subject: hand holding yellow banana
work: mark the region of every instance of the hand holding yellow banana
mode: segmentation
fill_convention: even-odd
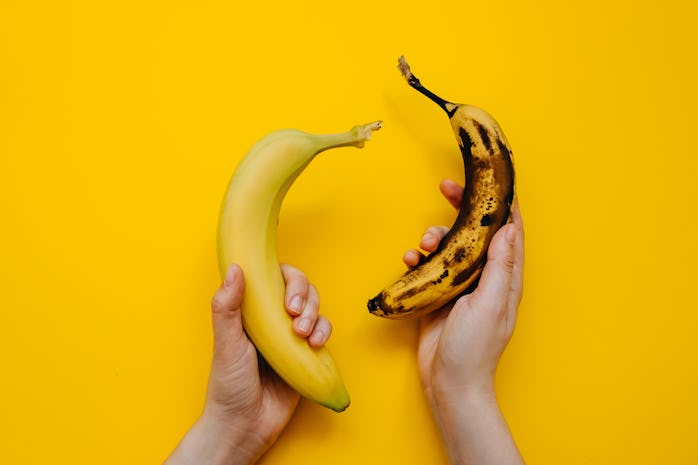
[[[293,333],[290,316],[285,309],[284,294],[285,286],[277,256],[276,231],[281,204],[288,190],[298,176],[319,153],[332,148],[348,146],[362,147],[373,131],[380,128],[381,122],[357,126],[345,133],[316,135],[297,130],[289,129],[276,131],[263,138],[252,147],[238,165],[231,179],[221,207],[218,231],[218,257],[221,276],[225,275],[227,267],[232,263],[240,264],[246,276],[246,285],[242,303],[242,320],[246,333],[259,352],[281,378],[302,395],[336,411],[342,411],[348,407],[350,400],[337,367],[326,348],[315,349],[310,347],[306,340]]]

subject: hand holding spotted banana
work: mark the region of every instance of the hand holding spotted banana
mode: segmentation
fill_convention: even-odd
[[[471,105],[451,103],[441,98],[424,87],[411,71],[405,59],[401,57],[399,61],[399,69],[409,85],[437,104],[448,116],[463,158],[466,182],[458,216],[449,231],[436,249],[368,302],[368,309],[374,315],[396,319],[413,318],[440,308],[460,295],[479,278],[486,259],[488,246],[496,231],[508,221],[514,195],[514,172],[511,149],[503,132],[494,118],[483,110]]]
[[[373,131],[380,128],[380,121],[355,127],[346,133],[316,135],[293,129],[275,131],[255,144],[238,165],[231,179],[221,207],[218,231],[218,257],[221,277],[231,263],[238,263],[247,277],[241,312],[244,329],[259,352],[279,376],[300,394],[336,411],[342,411],[349,406],[349,396],[334,361],[325,347],[318,349],[311,348],[305,339],[298,337],[292,330],[290,317],[285,308],[284,297],[285,285],[277,256],[276,230],[282,201],[295,180],[314,158],[319,153],[332,148],[348,146],[362,147]]]

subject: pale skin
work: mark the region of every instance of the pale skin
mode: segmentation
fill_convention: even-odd
[[[467,465],[518,465],[524,463],[496,400],[494,378],[499,360],[513,332],[522,291],[524,248],[523,224],[516,204],[511,222],[499,229],[490,244],[487,263],[477,288],[471,293],[461,297],[453,304],[421,318],[419,324],[418,365],[425,396],[441,434],[451,463]],[[244,289],[244,274],[237,265],[232,265],[211,303],[214,340],[213,356],[205,405],[201,415],[166,461],[167,465],[193,464],[202,465],[249,465],[254,463],[271,447],[290,419],[299,401],[299,395],[277,376],[258,356],[254,347],[245,334],[240,320],[240,305]],[[286,306],[294,332],[316,348],[325,345],[332,331],[331,323],[319,313],[318,292],[301,271],[289,265],[281,265],[286,284]],[[429,227],[418,246],[426,252],[432,252],[449,229],[442,226]],[[441,194],[457,209],[464,191],[455,181],[445,180],[440,183]],[[418,262],[421,251],[409,250],[402,258],[409,268]]]
[[[451,308],[443,308],[421,318],[419,331],[418,362],[423,389],[452,464],[475,465],[518,465],[524,463],[496,400],[494,383],[495,373],[501,356],[512,335],[522,294],[524,251],[524,235],[522,221],[518,205],[515,201],[511,223],[504,226],[495,234],[489,247],[487,261],[477,288],[471,293],[460,297]],[[428,228],[419,246],[428,253],[434,250],[449,228],[438,226]],[[462,187],[450,180],[443,180],[440,185],[441,193],[457,209],[463,193]],[[411,250],[404,255],[403,260],[407,266],[414,266],[419,259],[419,251]]]
[[[275,441],[292,416],[300,396],[274,373],[258,356],[255,348],[244,332],[241,321],[240,306],[244,290],[244,275],[240,267],[234,264],[228,268],[225,279],[216,292],[211,304],[214,342],[213,355],[205,404],[202,414],[166,461],[168,465],[192,464],[203,465],[246,465],[255,463]],[[289,265],[282,265],[281,269],[286,283],[285,305],[291,319],[294,332],[314,347],[322,347],[330,336],[332,329],[330,322],[319,314],[319,298],[317,290],[300,270]]]

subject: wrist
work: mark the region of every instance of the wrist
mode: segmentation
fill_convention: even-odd
[[[432,384],[430,400],[433,417],[442,437],[443,442],[450,459],[450,463],[456,464],[461,463],[460,459],[463,440],[461,435],[473,428],[477,428],[476,423],[491,415],[492,409],[497,410],[496,396],[493,387],[491,389],[488,383],[471,383],[465,384],[443,383]]]
[[[209,438],[209,444],[214,450],[219,450],[212,465],[253,465],[264,453],[269,446],[255,432],[253,424],[249,424],[242,418],[231,418],[226,415],[222,415],[215,411],[205,409],[202,415],[197,422],[200,426],[201,430]]]
[[[231,424],[212,412],[205,410],[184,437],[166,463],[166,465],[252,465],[262,456],[266,449],[262,441],[251,432],[251,428],[247,428],[243,425]]]
[[[433,389],[433,402],[434,408],[438,413],[439,420],[449,423],[456,419],[460,419],[467,418],[473,415],[479,415],[492,410],[498,410],[498,406],[494,386],[489,384],[471,384],[452,387]]]
[[[461,404],[466,401],[476,404],[496,402],[494,379],[494,375],[489,376],[469,377],[465,379],[459,379],[459,377],[453,377],[451,372],[444,375],[436,375],[432,377],[431,388],[434,403],[438,405]]]
[[[433,413],[451,463],[456,464],[476,463],[485,464],[523,464],[522,460],[497,402],[494,389],[484,385],[476,385],[457,390],[443,391],[433,398]]]

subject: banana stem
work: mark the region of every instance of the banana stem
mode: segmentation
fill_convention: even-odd
[[[434,102],[441,108],[451,117],[457,107],[457,105],[443,99],[423,86],[418,78],[412,73],[409,65],[403,55],[398,58],[398,68],[405,79],[410,86],[427,97]]]
[[[343,133],[332,134],[316,135],[320,151],[338,147],[351,146],[362,148],[366,141],[370,140],[372,132],[380,129],[383,122],[379,120],[363,125],[354,126],[351,130]]]

